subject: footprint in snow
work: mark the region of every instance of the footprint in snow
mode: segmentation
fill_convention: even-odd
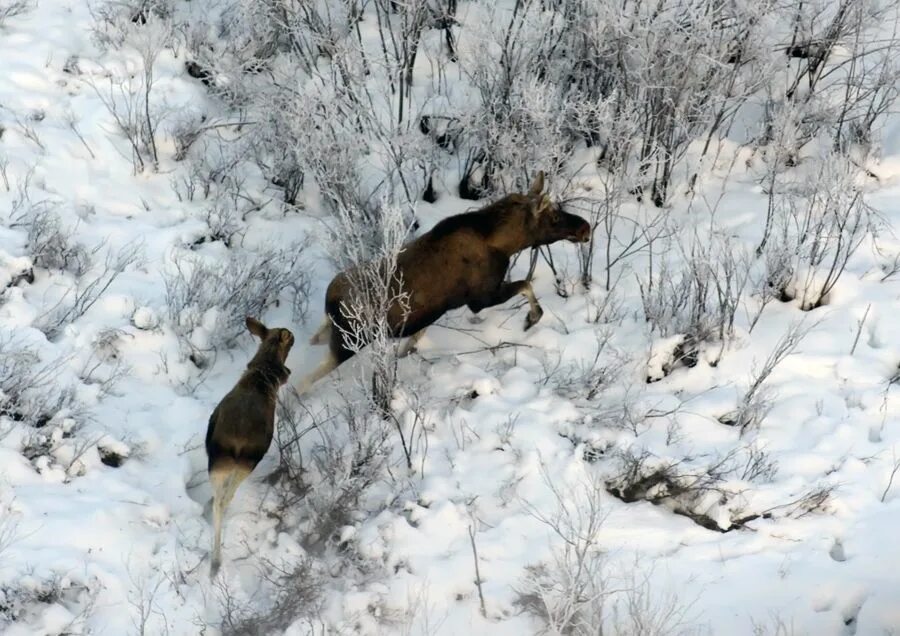
[[[846,557],[844,548],[842,543],[840,539],[835,539],[834,543],[829,551],[829,555],[834,561],[838,562],[842,562],[846,561]]]

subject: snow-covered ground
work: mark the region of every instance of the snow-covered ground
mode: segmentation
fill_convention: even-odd
[[[570,293],[558,296],[550,268],[540,263],[534,285],[546,314],[533,330],[522,331],[526,309],[516,301],[484,311],[476,324],[462,309],[443,318],[401,364],[397,410],[403,418],[420,417],[412,471],[398,461],[368,490],[339,530],[343,542],[313,549],[307,540],[321,473],[311,469],[311,492],[285,513],[278,490],[265,479],[279,464],[275,448],[239,492],[229,512],[220,580],[209,581],[206,458],[203,443],[209,413],[241,373],[255,346],[249,333],[223,344],[201,372],[185,353],[185,338],[201,349],[215,331],[215,311],[195,317],[188,331],[169,315],[176,263],[195,257],[223,263],[230,248],[207,237],[209,201],[183,193],[189,163],[176,161],[172,136],[158,134],[159,167],[135,171],[130,147],[104,103],[121,93],[121,79],[144,68],[133,47],[100,49],[91,37],[97,18],[81,0],[38,0],[28,11],[0,23],[0,373],[0,590],[0,632],[7,634],[212,634],[220,628],[229,603],[265,612],[273,597],[263,575],[273,562],[289,570],[309,551],[321,597],[316,612],[298,616],[289,633],[530,634],[542,626],[522,605],[531,585],[575,566],[589,567],[595,601],[623,633],[652,633],[655,620],[671,633],[900,634],[900,392],[894,382],[900,360],[900,274],[885,275],[900,252],[900,120],[887,119],[881,159],[868,165],[880,180],[865,182],[866,199],[883,220],[877,242],[866,236],[823,307],[804,313],[798,300],[769,303],[750,330],[760,301],[747,291],[728,342],[700,347],[696,366],[666,369],[679,337],[661,338],[645,322],[637,278],[627,269],[612,292],[576,285],[576,246],[561,243],[552,250]],[[319,324],[324,289],[333,273],[321,227],[326,215],[310,194],[305,211],[284,213],[263,176],[247,167],[243,179],[259,205],[241,218],[240,249],[287,249],[310,240],[293,272],[309,275],[307,316],[284,301],[264,312],[267,325],[289,327],[298,338],[288,362],[295,380],[316,366],[324,349],[305,344]],[[761,235],[767,204],[748,151],[729,147],[694,197],[675,195],[668,211],[672,225],[728,239],[730,248],[751,254]],[[223,107],[185,69],[185,51],[163,47],[154,65],[154,96],[170,122],[187,113],[226,118]],[[677,499],[626,502],[610,493],[632,467],[645,475],[668,465],[686,482],[709,484],[689,501],[697,519],[676,513]],[[769,412],[745,432],[723,423],[783,338],[799,323],[803,335],[764,383]],[[285,388],[286,407],[302,419],[340,403],[366,367],[365,355],[297,401]],[[418,203],[421,229],[474,205],[444,191],[437,204]],[[105,292],[71,319],[63,315],[87,288],[109,285]],[[622,209],[635,219],[655,212],[651,206],[630,200]],[[599,177],[585,171],[580,186],[600,191]],[[305,451],[333,432],[305,436]],[[545,577],[526,575],[543,562]],[[574,553],[587,544],[590,554],[580,561]]]

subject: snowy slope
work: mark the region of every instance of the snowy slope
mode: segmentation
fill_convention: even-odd
[[[523,333],[525,310],[518,301],[485,311],[477,324],[462,310],[447,316],[420,341],[418,353],[400,362],[401,386],[395,405],[402,417],[421,417],[414,471],[400,463],[370,488],[341,529],[342,545],[313,550],[307,542],[317,498],[327,494],[324,477],[311,467],[311,491],[286,512],[266,478],[279,464],[274,447],[230,508],[222,578],[209,582],[205,434],[207,417],[255,351],[251,335],[242,334],[199,368],[186,355],[185,339],[202,349],[217,325],[215,312],[196,316],[187,335],[171,317],[167,287],[178,257],[224,262],[229,248],[207,236],[209,200],[187,198],[178,185],[188,171],[169,135],[158,134],[159,167],[134,173],[129,146],[103,101],[143,64],[135,50],[99,48],[91,37],[96,18],[82,1],[39,0],[29,11],[0,23],[0,360],[5,377],[26,379],[18,405],[0,411],[0,632],[7,634],[217,634],[229,602],[264,612],[273,598],[263,576],[276,561],[289,571],[308,554],[322,595],[315,615],[299,615],[288,633],[530,634],[541,626],[521,605],[528,566],[572,562],[562,537],[588,534],[602,556],[591,560],[598,604],[606,603],[621,633],[658,633],[630,622],[636,615],[668,624],[672,633],[882,634],[900,632],[900,545],[895,539],[900,510],[900,393],[892,382],[900,360],[900,275],[885,276],[884,264],[900,255],[900,241],[890,231],[900,226],[900,119],[887,121],[881,160],[868,166],[881,180],[866,182],[867,200],[884,221],[877,246],[867,237],[823,307],[804,313],[798,301],[770,303],[750,330],[758,301],[748,295],[726,348],[702,347],[696,367],[661,371],[676,341],[649,332],[634,272],[644,276],[646,261],[637,259],[613,292],[578,287],[575,246],[559,244],[552,253],[570,294],[560,297],[545,263],[538,266],[535,288],[546,312],[540,325]],[[284,213],[270,184],[248,165],[243,175],[258,204],[243,215],[240,250],[287,249],[309,238],[297,269],[309,274],[307,319],[287,299],[266,311],[265,323],[293,329],[298,341],[288,362],[295,379],[314,368],[324,350],[305,345],[319,322],[324,288],[333,273],[321,229],[325,214],[310,192],[305,211]],[[700,196],[675,196],[669,213],[674,224],[707,235],[711,226],[749,254],[760,238],[766,202],[748,156],[713,168]],[[723,478],[695,504],[722,529],[741,516],[758,515],[742,529],[719,532],[673,511],[672,501],[626,503],[606,489],[637,456],[697,476],[724,459]],[[155,64],[155,98],[168,114],[163,129],[186,113],[226,118],[226,111],[184,67],[185,51],[163,47]],[[748,433],[722,423],[789,328],[802,319],[809,332],[765,382],[772,410]],[[285,389],[286,407],[302,419],[339,403],[365,371],[365,359],[353,362],[299,401]],[[419,203],[421,229],[472,204],[445,193],[436,204]],[[109,287],[83,314],[57,325],[53,320],[92,281]],[[29,229],[37,216],[57,228],[58,241],[37,256]],[[583,192],[602,188],[599,175],[581,174]],[[764,450],[764,469],[750,478],[746,467]],[[828,492],[808,513],[797,501]],[[624,208],[636,218],[652,211],[632,201]],[[110,278],[109,258],[128,261]]]

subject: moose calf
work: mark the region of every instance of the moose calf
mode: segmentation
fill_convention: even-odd
[[[392,297],[399,298],[402,290],[407,296],[407,303],[394,302],[388,312],[388,324],[394,338],[409,336],[401,355],[409,353],[428,327],[449,310],[465,306],[475,313],[485,308],[501,304],[516,295],[523,295],[531,306],[525,322],[526,331],[540,319],[543,313],[528,280],[504,282],[511,257],[527,248],[550,244],[562,240],[585,242],[590,239],[591,227],[583,218],[565,212],[544,193],[544,175],[542,171],[537,176],[527,194],[511,194],[479,210],[449,217],[437,223],[433,229],[407,244],[399,255],[397,264],[398,274]],[[352,329],[344,307],[352,306],[354,295],[351,270],[338,274],[326,289],[325,322],[311,340],[311,344],[329,343],[329,354],[314,372],[305,378],[299,388],[301,393],[309,389],[313,383],[354,355],[348,336]]]
[[[288,329],[279,328],[269,329],[256,319],[247,316],[246,324],[249,331],[261,340],[258,350],[235,386],[221,401],[214,410],[209,420],[205,444],[208,457],[208,473],[213,492],[213,516],[214,532],[210,576],[215,578],[221,563],[221,538],[224,513],[240,484],[252,471],[267,451],[273,436],[277,391],[288,379],[290,370],[284,365],[295,339]]]

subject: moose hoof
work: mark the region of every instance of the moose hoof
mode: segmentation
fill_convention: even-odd
[[[541,307],[537,307],[536,309],[529,312],[526,318],[524,330],[527,331],[532,327],[538,322],[539,322],[543,315],[543,311]]]

